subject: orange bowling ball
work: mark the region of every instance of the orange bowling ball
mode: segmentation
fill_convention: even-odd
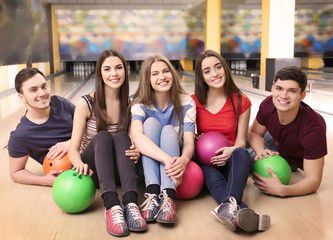
[[[44,158],[43,165],[44,173],[47,174],[51,171],[54,170],[61,170],[66,171],[70,169],[72,164],[71,163],[66,153],[62,158],[58,159],[57,157],[54,159],[49,159],[46,157]]]

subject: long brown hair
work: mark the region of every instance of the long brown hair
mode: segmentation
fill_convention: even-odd
[[[107,121],[106,102],[104,88],[105,90],[105,84],[102,78],[101,69],[102,65],[106,58],[113,56],[118,57],[122,61],[125,72],[125,78],[124,82],[120,88],[119,99],[120,97],[120,105],[119,107],[120,111],[118,121],[118,128],[124,131],[128,131],[129,124],[130,120],[130,115],[128,110],[129,102],[129,80],[127,64],[124,58],[121,54],[114,50],[109,49],[103,51],[100,55],[98,59],[96,64],[95,79],[95,89],[93,106],[93,110],[96,117],[96,123],[97,131],[107,130]]]
[[[226,95],[231,101],[236,119],[237,120],[241,113],[241,95],[242,93],[235,83],[232,76],[231,72],[226,62],[222,56],[218,53],[212,50],[207,50],[204,52],[199,54],[196,59],[195,68],[195,94],[200,104],[205,105],[207,100],[207,92],[209,88],[208,84],[204,80],[202,68],[202,61],[206,58],[211,56],[216,57],[220,61],[225,72],[225,76],[226,80],[224,86]],[[234,93],[238,93],[238,101],[237,112],[236,110],[232,95]]]
[[[187,94],[182,86],[178,75],[176,71],[168,59],[164,55],[160,54],[154,54],[146,57],[142,64],[140,72],[139,83],[138,87],[135,93],[132,101],[131,106],[137,103],[140,103],[146,105],[152,105],[155,101],[155,94],[154,90],[151,85],[151,67],[154,62],[160,61],[165,63],[168,67],[172,75],[173,79],[173,84],[170,90],[171,101],[173,104],[175,113],[179,121],[180,128],[179,129],[179,133],[181,133],[182,120],[181,113],[182,109],[180,97],[180,94]]]

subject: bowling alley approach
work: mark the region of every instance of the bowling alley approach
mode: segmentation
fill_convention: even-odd
[[[155,239],[168,240],[189,239],[193,240],[248,239],[333,239],[333,187],[333,2],[328,0],[59,0],[0,0],[0,161],[2,165],[0,177],[0,239],[16,240],[39,239],[72,240],[91,239]]]

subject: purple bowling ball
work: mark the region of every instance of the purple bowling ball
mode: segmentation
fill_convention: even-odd
[[[210,166],[214,166],[211,162],[211,158],[217,155],[214,153],[219,149],[223,147],[229,147],[230,143],[226,137],[222,134],[217,132],[207,132],[199,137],[199,138],[196,145],[196,151],[197,157],[200,163],[204,165]]]

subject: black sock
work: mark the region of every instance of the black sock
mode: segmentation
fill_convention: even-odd
[[[176,199],[176,191],[175,190],[170,188],[167,188],[165,189],[168,196],[170,198],[174,200]]]
[[[120,201],[119,201],[117,192],[111,191],[107,192],[105,192],[102,196],[104,203],[104,205],[106,209],[107,210],[111,209],[113,206],[120,205]]]
[[[157,184],[150,184],[152,185],[148,185],[147,190],[148,193],[152,194],[156,194],[158,196],[160,193],[160,186]]]
[[[223,201],[223,203],[230,203],[230,200],[228,198],[227,200]]]
[[[133,203],[137,204],[137,200],[138,196],[136,192],[134,191],[128,191],[130,192],[126,192],[123,196],[123,205],[125,206],[129,203]]]

